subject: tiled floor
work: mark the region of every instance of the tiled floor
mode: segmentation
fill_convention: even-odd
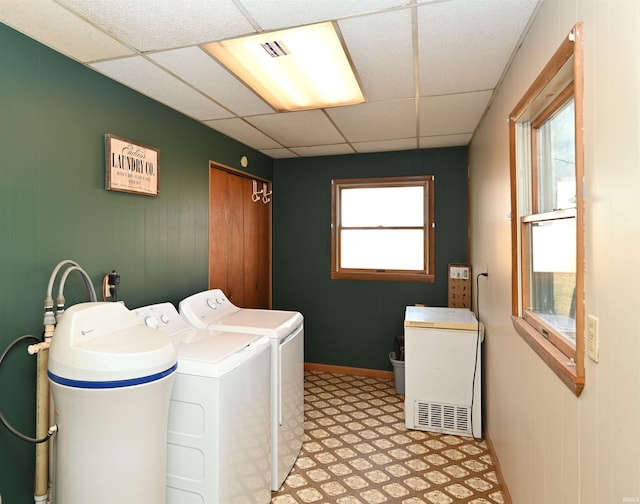
[[[281,489],[273,493],[272,504],[320,503],[359,504],[395,503],[402,504],[501,504],[505,503],[485,442],[478,442],[470,438],[409,430],[405,429],[403,397],[395,394],[392,381],[365,377],[306,371],[305,376],[305,438],[300,456]]]

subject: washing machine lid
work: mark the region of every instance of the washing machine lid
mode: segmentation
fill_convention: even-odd
[[[54,381],[73,386],[84,386],[83,383],[102,383],[104,387],[137,384],[159,379],[175,371],[177,360],[177,353],[168,335],[159,332],[144,325],[120,303],[99,303],[94,302],[75,305],[66,310],[54,333],[49,353],[48,368],[50,378]]]
[[[413,306],[407,306],[405,313],[405,327],[415,327],[464,330],[478,330],[478,322],[473,313],[469,309],[461,308],[427,307]]]
[[[273,339],[283,338],[294,332],[303,322],[303,317],[299,312],[257,309],[241,309],[220,320],[214,321],[207,327],[225,331],[239,331],[256,334],[261,334]]]
[[[250,361],[257,355],[264,351],[270,351],[270,340],[265,336],[241,333],[228,333],[219,331],[195,330],[175,335],[173,340],[178,356],[178,373],[203,377],[218,378]]]

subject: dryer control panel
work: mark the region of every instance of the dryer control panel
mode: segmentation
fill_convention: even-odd
[[[179,305],[180,315],[186,320],[197,327],[204,327],[217,322],[241,309],[232,304],[230,300],[225,295],[221,289],[214,289],[197,293],[182,300]]]

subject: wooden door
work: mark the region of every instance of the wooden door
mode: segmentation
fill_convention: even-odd
[[[238,306],[250,308],[270,308],[271,294],[271,203],[266,204],[261,200],[257,202],[252,202],[253,179],[235,173],[212,167],[210,171],[209,246],[209,288],[221,288],[232,302]]]
[[[210,178],[209,231],[209,288],[220,288],[228,295],[229,290],[228,273],[228,265],[230,253],[230,228],[229,217],[232,213],[230,191],[231,191],[229,174],[220,170],[210,169]]]
[[[263,308],[270,307],[271,233],[271,202],[266,203],[261,199],[255,202],[249,197],[243,198],[244,206],[244,230],[245,236],[244,259],[245,283],[244,288],[246,307]],[[251,195],[253,191],[253,180],[245,179],[245,194]]]

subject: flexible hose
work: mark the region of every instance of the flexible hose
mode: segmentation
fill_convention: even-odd
[[[45,310],[49,308],[53,309],[53,299],[52,295],[55,279],[58,273],[63,266],[67,264],[70,264],[74,266],[80,266],[75,261],[71,260],[64,260],[59,262],[51,273],[47,288],[47,291],[45,299]]]
[[[55,267],[50,276],[47,291],[47,297],[52,297],[53,285],[57,274],[62,267],[66,264],[70,264],[74,266],[80,266],[75,261],[71,260],[63,260]]]
[[[32,443],[37,444],[43,443],[49,440],[57,430],[57,425],[51,426],[48,431],[47,435],[43,437],[38,439],[32,438],[21,433],[11,425],[0,410],[0,422],[16,437],[24,441]]]
[[[11,342],[7,348],[3,352],[0,356],[0,364],[1,366],[6,356],[19,342],[28,340],[35,341],[39,343],[43,340],[33,335],[24,335]]]
[[[0,422],[15,436],[24,441],[25,441],[37,444],[48,441],[57,430],[57,426],[50,427],[46,436],[38,439],[32,438],[21,433],[10,424],[1,411],[0,412]],[[24,335],[11,342],[7,348],[3,352],[0,356],[0,366],[1,366],[5,358],[12,349],[16,347],[19,342],[30,340],[40,343],[41,339],[32,335]]]
[[[97,302],[97,298],[95,290],[87,273],[78,265],[74,265],[66,269],[63,274],[60,281],[59,286],[59,297],[64,298],[63,293],[67,277],[71,271],[77,270],[83,278],[85,284],[89,293],[90,301]]]

